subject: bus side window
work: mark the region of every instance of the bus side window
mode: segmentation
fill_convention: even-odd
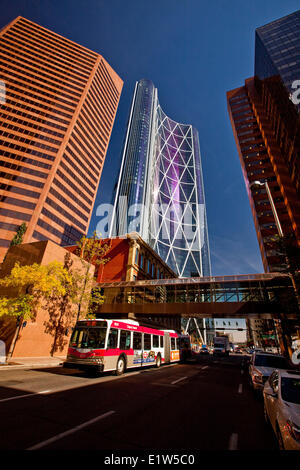
[[[159,346],[159,336],[157,335],[153,335],[153,348],[158,348]]]
[[[133,332],[133,349],[137,350],[141,350],[142,348],[142,334],[138,332]]]
[[[151,335],[145,333],[144,336],[144,350],[150,350],[151,348]]]
[[[159,338],[160,342],[160,348],[163,348],[164,346],[164,336],[160,336]]]
[[[176,348],[176,341],[174,337],[170,338],[171,340],[171,350],[175,350]]]
[[[129,331],[121,330],[120,335],[120,344],[119,348],[122,350],[125,350],[130,349],[131,341],[131,332]]]
[[[116,329],[111,329],[109,334],[107,346],[107,349],[115,349],[117,348],[118,338],[118,330]]]

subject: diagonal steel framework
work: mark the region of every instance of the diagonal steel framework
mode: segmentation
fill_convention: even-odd
[[[178,273],[179,277],[184,277],[188,261],[192,264],[195,275],[203,276],[201,261],[201,240],[200,231],[201,223],[197,209],[197,200],[196,196],[197,176],[194,158],[193,129],[191,125],[181,124],[174,121],[167,117],[158,103],[156,111],[157,120],[156,125],[156,151],[152,178],[156,183],[157,187],[155,193],[157,198],[153,202],[150,218],[150,238],[152,242],[152,246],[173,269]],[[194,223],[190,231],[192,238],[187,238],[185,221],[188,213]],[[176,254],[177,250],[181,253],[180,260]],[[197,260],[193,254],[198,251]],[[177,241],[182,240],[181,247]],[[171,213],[175,216],[172,220]]]

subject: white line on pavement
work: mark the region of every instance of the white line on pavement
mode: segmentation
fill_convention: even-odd
[[[203,366],[202,369],[203,370],[208,368],[210,366],[207,365],[205,366]]]
[[[46,390],[44,391],[43,391],[27,394],[20,395],[3,399],[0,400],[0,404],[2,402],[12,401],[10,400],[15,400],[23,398],[25,398],[41,394],[49,393],[50,391],[51,390]]]
[[[173,385],[183,380],[187,379],[187,377],[183,377],[181,378],[176,380],[170,383]]]
[[[28,450],[36,450],[46,446],[47,445],[52,443],[69,435],[81,430],[82,429],[88,426],[109,416],[115,413],[115,411],[110,411],[101,415],[73,428],[69,430],[52,437],[37,444],[27,449]]]
[[[244,374],[244,370],[242,368],[241,370],[241,374],[243,375]]]
[[[237,450],[238,436],[238,434],[237,433],[233,433],[230,437],[228,449],[231,450]]]
[[[241,384],[239,384],[238,393],[241,394],[243,389],[243,385]]]

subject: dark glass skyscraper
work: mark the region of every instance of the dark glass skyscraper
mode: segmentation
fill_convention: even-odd
[[[265,271],[291,271],[299,269],[295,255],[295,247],[300,245],[300,76],[300,10],[296,12],[258,28],[255,33],[255,76],[246,80],[244,85],[227,93],[228,108],[250,203]],[[283,334],[282,326],[276,321],[276,329],[281,339],[288,334],[300,337],[299,323],[287,323]],[[260,325],[255,324],[254,329],[264,335],[264,328],[270,329],[269,325],[261,323]],[[249,319],[250,331],[253,326],[253,320]]]
[[[277,239],[281,229],[283,235],[300,245],[300,104],[295,101],[293,95],[297,88],[300,90],[300,10],[257,29],[255,37],[255,77],[246,80],[244,86],[228,92],[227,96],[229,113],[239,154],[254,220],[265,271],[278,271],[286,269],[286,260],[284,254],[278,250]]]
[[[176,122],[169,118],[162,109],[158,101],[157,90],[151,81],[143,79],[136,83],[128,124],[116,194],[110,234],[119,236],[132,231],[138,232],[173,270],[181,277],[202,276],[211,274],[205,202],[198,132],[193,126]]]
[[[300,80],[300,9],[298,11],[256,29],[255,40],[255,75],[261,80],[279,75],[288,91],[291,95],[295,91],[294,82]],[[300,111],[300,104],[297,103],[298,111]]]

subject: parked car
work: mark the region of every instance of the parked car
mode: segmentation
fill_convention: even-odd
[[[275,354],[259,352],[254,352],[251,357],[249,364],[249,372],[250,384],[254,390],[263,391],[264,385],[268,378],[270,376],[274,369],[289,369],[289,365],[287,360],[282,356]]]
[[[270,423],[277,437],[280,449],[285,450],[300,450],[300,372],[293,370],[274,370],[265,384],[263,391],[264,403],[264,413],[266,421]]]
[[[200,349],[200,354],[204,354],[209,355],[210,353],[210,352],[207,346],[202,346]]]
[[[243,351],[242,350],[240,347],[236,347],[234,350],[235,353],[242,354]]]

